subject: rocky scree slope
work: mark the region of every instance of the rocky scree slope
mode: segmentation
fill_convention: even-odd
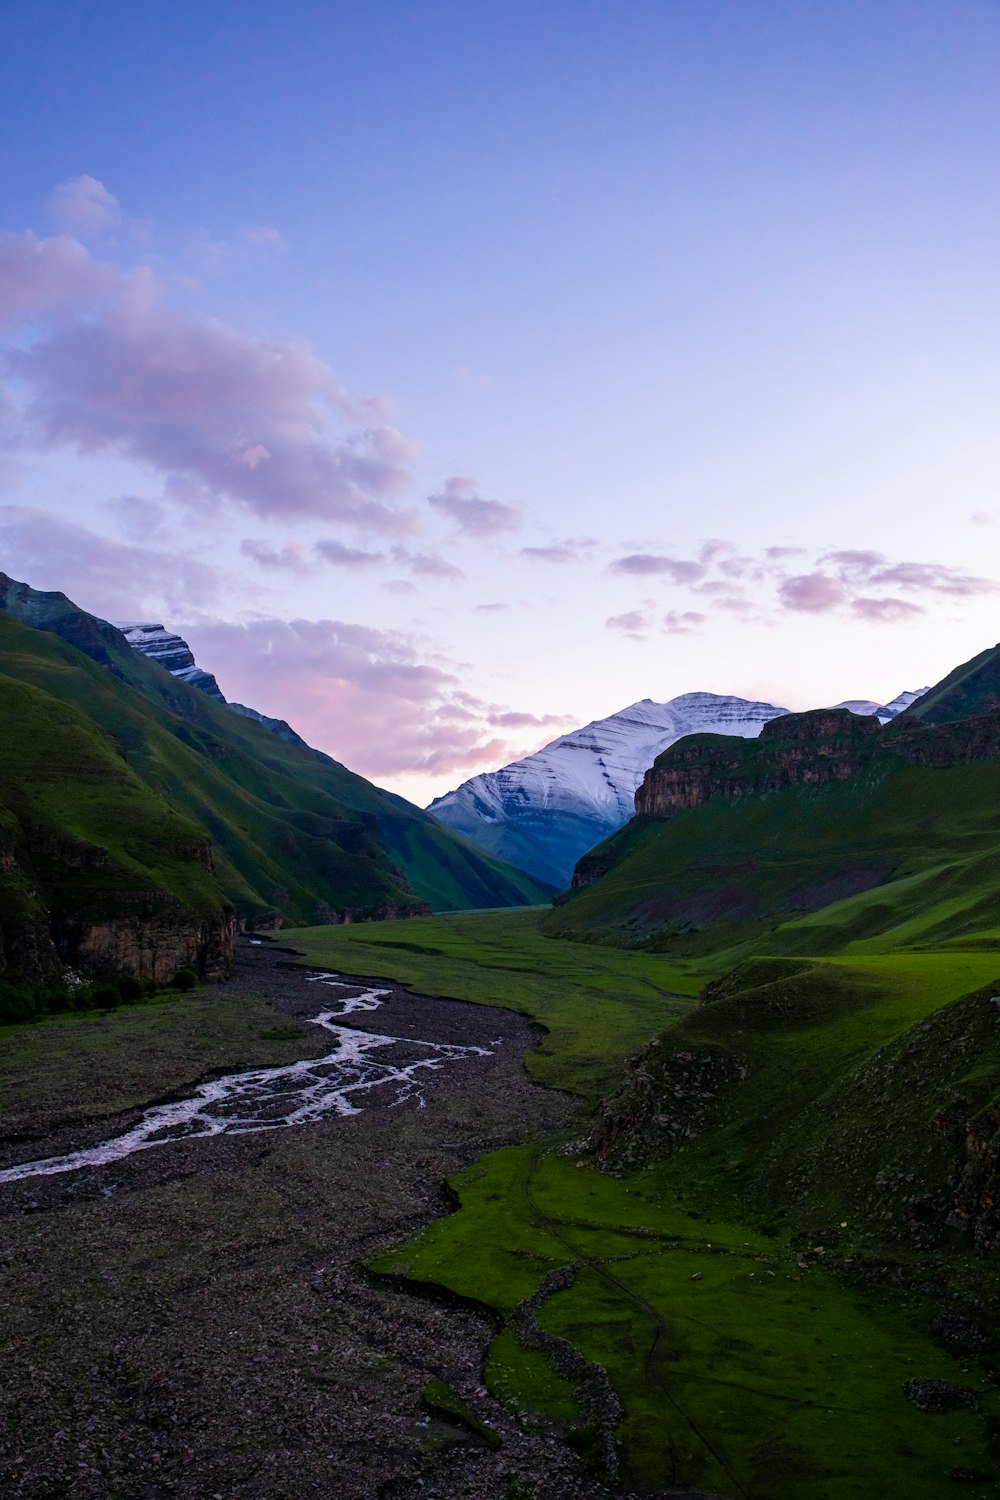
[[[244,922],[260,926],[380,918],[438,908],[512,905],[544,899],[548,892],[523,874],[487,857],[403,799],[383,791],[321,754],[287,741],[177,677],[131,647],[117,628],[77,608],[62,594],[37,592],[0,574],[0,621],[30,627],[2,657],[5,673],[78,708],[114,740],[131,770],[176,813],[194,822],[212,839],[218,884]]]
[[[687,737],[659,755],[636,796],[637,818],[579,861],[570,898],[545,922],[548,932],[695,953],[740,943],[775,952],[834,952],[849,937],[869,939],[909,923],[933,940],[966,932],[990,933],[996,926],[994,861],[1000,849],[1000,710],[929,725],[907,711],[885,726],[840,709],[785,716],[767,724],[756,742],[709,734]]]
[[[785,708],[725,695],[691,692],[661,704],[647,699],[557,739],[533,755],[493,772],[479,774],[429,805],[435,817],[470,838],[481,847],[562,888],[569,883],[578,858],[633,817],[635,792],[657,755],[684,736],[702,732],[753,739],[766,724],[789,713]],[[907,691],[885,706],[870,700],[851,700],[850,710],[884,724],[921,695]]]

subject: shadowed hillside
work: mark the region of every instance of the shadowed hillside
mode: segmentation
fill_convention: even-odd
[[[527,876],[485,856],[418,809],[311,750],[283,741],[261,724],[237,714],[131,649],[121,631],[75,607],[61,594],[42,594],[0,577],[0,670],[10,679],[42,689],[59,701],[77,707],[112,738],[132,773],[176,813],[197,823],[211,837],[218,883],[241,917],[252,923],[354,920],[437,909],[517,904],[544,899],[545,890]]]

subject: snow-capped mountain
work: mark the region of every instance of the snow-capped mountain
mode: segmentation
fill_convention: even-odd
[[[132,647],[161,665],[173,675],[200,689],[219,701],[226,702],[214,675],[205,671],[196,664],[189,646],[181,637],[167,630],[162,623],[112,621],[116,628],[122,632]]]
[[[482,848],[559,887],[568,885],[578,858],[634,816],[634,795],[645,773],[660,752],[687,734],[707,732],[756,738],[765,722],[789,712],[783,707],[710,693],[688,693],[661,704],[647,698],[617,713],[562,736],[534,754],[498,770],[479,774],[428,805],[434,816]],[[884,706],[872,700],[850,700],[839,706],[886,722],[922,694],[906,691]]]
[[[846,700],[834,706],[841,708],[846,708],[860,716],[877,716],[880,722],[884,724],[894,718],[929,690],[928,686],[918,690],[904,690],[888,704],[880,705],[873,700]]]
[[[483,848],[559,887],[567,886],[578,858],[634,815],[634,794],[646,770],[661,751],[687,734],[709,732],[756,737],[764,723],[789,711],[778,706],[708,693],[690,693],[661,704],[646,698],[615,714],[564,735],[531,756],[493,772],[480,774],[430,804],[429,812]]]

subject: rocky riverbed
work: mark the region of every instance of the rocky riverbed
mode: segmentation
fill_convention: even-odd
[[[526,1431],[482,1386],[482,1364],[494,1327],[486,1313],[412,1295],[363,1271],[362,1260],[449,1209],[444,1177],[489,1148],[559,1130],[573,1117],[571,1100],[529,1083],[520,1059],[537,1038],[527,1021],[509,1012],[415,996],[386,981],[340,985],[291,967],[279,948],[243,944],[237,971],[218,996],[258,1004],[263,994],[301,1034],[294,1046],[313,1078],[331,1052],[331,1024],[349,1053],[351,1031],[384,1039],[372,1055],[408,1078],[340,1094],[357,1114],[333,1107],[285,1124],[296,1103],[287,1097],[247,1124],[245,1097],[231,1115],[246,1128],[176,1131],[174,1138],[99,1161],[95,1149],[143,1128],[151,1111],[188,1102],[213,1079],[197,1079],[165,1101],[153,1086],[143,1108],[94,1121],[46,1096],[35,1120],[22,1097],[0,1151],[0,1170],[86,1153],[74,1170],[32,1171],[0,1184],[2,1311],[0,1326],[0,1493],[12,1500],[393,1500],[414,1496],[589,1500],[609,1492],[585,1475],[556,1432]],[[502,1440],[494,1450],[466,1426],[426,1412],[420,1394],[431,1380],[442,1379]],[[323,1011],[335,1013],[325,1027],[308,1022]]]

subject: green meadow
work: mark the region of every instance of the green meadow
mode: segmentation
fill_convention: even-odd
[[[695,1486],[750,1500],[835,1500],[881,1496],[997,1495],[1000,1420],[992,1342],[998,1293],[996,1273],[957,1229],[932,1229],[912,1220],[912,1200],[941,1190],[965,1142],[932,1124],[958,1097],[971,1113],[991,1108],[1000,1078],[1000,1045],[991,990],[1000,988],[1000,954],[976,950],[878,952],[879,944],[855,944],[829,958],[754,958],[736,965],[732,951],[689,958],[547,938],[537,909],[422,919],[382,926],[305,929],[287,935],[308,960],[351,974],[396,979],[423,993],[511,1007],[547,1028],[527,1067],[536,1081],[580,1095],[578,1135],[497,1151],[448,1179],[460,1206],[372,1264],[376,1271],[486,1303],[506,1320],[489,1353],[485,1378],[525,1424],[552,1423],[577,1447],[593,1472],[645,1490]],[[680,1151],[657,1148],[655,1119],[631,1115],[628,1085],[616,1095],[624,1062],[642,1048],[639,1072],[669,1103],[678,1067],[727,1052],[739,1063],[740,1079],[702,1104],[699,1129]],[[976,1406],[937,1414],[921,1411],[906,1397],[907,1380],[941,1379],[967,1389]],[[582,1144],[597,1099],[637,1149],[600,1160]],[[986,1347],[976,1355],[941,1340],[931,1325],[943,1305],[985,1329]],[[595,1417],[579,1358],[604,1369],[617,1405]],[[525,1333],[525,1304],[534,1297],[534,1332]],[[709,1004],[696,1003],[701,988],[715,979]]]

